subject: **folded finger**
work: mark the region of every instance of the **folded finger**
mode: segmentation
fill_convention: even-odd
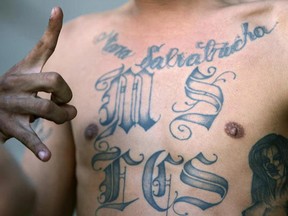
[[[34,96],[29,97],[25,97],[9,96],[11,97],[0,98],[1,102],[0,103],[0,107],[8,112],[16,114],[20,114],[33,115],[44,118],[48,120],[52,121],[58,124],[61,124],[72,119],[76,116],[76,109],[70,105],[60,106],[53,102],[47,99],[38,98],[32,97]]]
[[[40,160],[44,162],[48,161],[51,157],[51,153],[49,149],[42,142],[35,132],[29,127],[25,127],[25,128],[20,126],[16,131],[18,132],[13,135],[13,137],[14,137],[20,141],[22,143],[36,155]]]
[[[62,76],[55,72],[44,72],[46,73],[26,74],[17,74],[8,76],[4,82],[3,80],[1,87],[2,89],[20,93],[23,92],[31,93],[35,93],[43,91],[43,92],[52,93],[52,97],[54,102],[60,104],[68,103],[72,97],[72,92],[70,88],[66,82],[62,77]]]

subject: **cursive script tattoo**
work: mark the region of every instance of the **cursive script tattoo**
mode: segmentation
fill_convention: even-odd
[[[236,74],[230,71],[226,71],[215,77],[217,71],[216,67],[209,67],[206,73],[202,73],[197,66],[189,76],[185,84],[185,91],[186,95],[189,100],[180,105],[185,108],[177,108],[178,103],[176,103],[172,106],[172,110],[176,113],[180,113],[181,115],[175,118],[170,124],[170,131],[173,137],[179,140],[187,140],[192,137],[192,130],[187,123],[192,124],[200,125],[205,127],[209,130],[216,117],[218,116],[222,108],[224,101],[224,96],[222,90],[220,86],[220,82],[226,82],[229,76],[232,80],[236,78]],[[204,104],[205,109],[202,108]],[[201,106],[200,110],[198,108]]]
[[[242,216],[255,215],[264,216],[268,215],[273,216],[288,215],[288,143],[288,139],[280,135],[274,134],[269,134],[258,141],[253,147],[249,155],[249,165],[253,172],[252,186],[251,191],[253,205],[242,212]]]
[[[180,67],[178,68],[187,67],[194,67],[206,62],[212,62],[216,58],[220,59],[228,57],[242,50],[247,45],[249,41],[252,42],[265,36],[270,34],[273,31],[277,24],[277,22],[273,28],[269,29],[264,26],[256,26],[251,32],[249,29],[249,23],[243,23],[241,27],[242,27],[242,36],[236,36],[234,42],[218,42],[212,38],[206,42],[199,41],[195,44],[195,48],[200,51],[193,52],[188,55],[185,54],[185,52],[179,50],[179,48],[171,48],[165,56],[159,55],[165,45],[165,44],[158,45],[154,45],[148,48],[146,56],[141,62],[135,65],[143,69],[152,70],[160,70],[165,68]]]
[[[200,126],[209,130],[220,113],[224,104],[223,83],[237,79],[236,73],[229,70],[220,71],[216,66],[206,66],[201,63],[208,63],[212,65],[213,60],[226,58],[243,50],[247,45],[272,33],[277,23],[271,28],[259,25],[252,28],[247,22],[241,25],[242,32],[231,42],[226,41],[222,42],[211,39],[205,42],[199,41],[194,45],[195,49],[187,53],[175,47],[170,48],[167,53],[163,54],[166,44],[164,43],[148,47],[143,59],[133,65],[126,65],[124,61],[121,65],[101,76],[95,83],[95,90],[101,93],[101,105],[99,111],[99,124],[101,132],[95,139],[94,145],[96,152],[91,161],[93,168],[98,172],[102,172],[106,175],[99,187],[100,194],[97,201],[99,205],[96,211],[96,215],[100,210],[111,209],[123,211],[129,206],[137,202],[141,197],[124,197],[130,186],[126,180],[130,177],[129,170],[135,167],[139,170],[147,156],[142,174],[142,185],[143,198],[156,213],[161,212],[170,215],[188,215],[189,209],[198,208],[204,211],[220,204],[226,197],[229,187],[228,181],[215,173],[208,172],[205,168],[217,164],[218,160],[217,154],[214,159],[208,160],[203,152],[187,160],[181,155],[174,157],[164,149],[145,156],[143,151],[140,156],[136,161],[130,150],[123,152],[117,147],[110,147],[106,139],[115,134],[115,130],[122,129],[127,135],[135,127],[140,127],[146,132],[152,128],[160,119],[160,115],[153,112],[152,105],[155,99],[154,94],[154,76],[162,76],[157,71],[170,68],[187,68],[187,80],[182,84],[186,97],[183,101],[177,101],[171,105],[171,114],[175,115],[169,126],[170,133],[176,140],[187,140],[191,138],[195,126]],[[104,43],[103,54],[111,54],[121,60],[125,60],[134,54],[131,49],[119,44],[119,34],[113,31],[109,33],[103,33],[96,37],[94,42],[98,44]],[[209,197],[197,196],[201,193],[206,194],[212,193],[213,201],[209,200]],[[182,169],[177,173],[173,172],[168,168],[175,167]],[[260,199],[253,198],[253,206],[257,204]],[[185,193],[175,187],[187,188]],[[259,180],[255,180],[257,187],[262,185]],[[285,193],[275,192],[271,194],[277,196]],[[266,205],[267,200],[259,201]],[[259,197],[268,196],[267,192]],[[285,185],[287,175],[285,167]],[[103,168],[103,163],[108,165]],[[204,169],[198,167],[204,165]],[[193,189],[197,194],[190,191]],[[256,163],[251,160],[251,164]],[[186,210],[182,208],[188,206]]]
[[[119,34],[113,31],[109,33],[104,32],[102,33],[98,36],[94,38],[94,43],[98,44],[99,43],[104,41],[105,43],[104,47],[102,48],[102,52],[104,53],[108,53],[112,54],[116,57],[123,60],[133,55],[133,52],[125,46],[119,44],[118,42],[118,38]]]
[[[152,118],[151,111],[154,71],[172,67],[187,67],[196,66],[187,79],[185,85],[185,92],[188,99],[184,104],[185,108],[178,109],[179,102],[172,105],[172,112],[181,114],[172,121],[169,127],[170,132],[173,137],[179,140],[187,140],[191,138],[193,133],[191,127],[187,124],[194,124],[204,126],[209,130],[222,108],[224,103],[224,96],[220,85],[220,81],[225,82],[228,75],[232,79],[236,79],[236,74],[231,71],[227,71],[223,72],[216,77],[217,67],[209,67],[206,74],[201,72],[198,65],[204,62],[211,62],[216,58],[223,58],[228,57],[244,48],[247,44],[270,34],[275,28],[277,23],[270,29],[264,26],[257,26],[251,30],[248,23],[242,23],[242,33],[234,38],[234,42],[217,42],[213,38],[206,42],[197,42],[196,49],[203,52],[192,52],[188,57],[177,48],[171,48],[166,56],[159,55],[164,44],[159,46],[155,45],[148,48],[147,54],[139,64],[135,64],[137,71],[132,71],[132,67],[127,67],[123,65],[105,74],[97,80],[95,87],[97,91],[103,91],[102,101],[102,105],[99,111],[103,116],[99,124],[107,128],[97,136],[96,141],[102,140],[104,138],[113,135],[117,127],[120,127],[128,134],[131,128],[137,125],[141,126],[147,132],[159,119]],[[130,55],[132,51],[126,47],[117,45],[118,38],[118,34],[113,31],[109,33],[103,33],[94,39],[96,43],[106,41],[103,51],[113,53],[119,58],[124,59]],[[196,110],[205,103],[205,109]],[[128,55],[121,55],[124,53]]]

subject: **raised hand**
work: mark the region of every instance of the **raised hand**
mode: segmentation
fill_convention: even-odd
[[[0,140],[4,142],[9,138],[14,137],[20,141],[25,145],[42,161],[47,161],[51,158],[51,153],[32,129],[31,122],[36,117],[44,118],[59,124],[63,123],[72,119],[76,116],[76,110],[73,106],[66,104],[72,99],[72,93],[69,87],[62,77],[57,72],[42,72],[42,68],[54,51],[57,43],[58,37],[62,27],[63,17],[62,11],[59,7],[55,7],[52,11],[48,26],[41,39],[28,55],[24,59],[14,66],[0,78]],[[36,94],[41,91],[51,93],[51,100],[39,98]]]

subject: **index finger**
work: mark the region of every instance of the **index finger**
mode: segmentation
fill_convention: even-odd
[[[63,13],[61,8],[59,7],[54,7],[51,12],[51,15],[49,21],[48,26],[42,37],[37,44],[27,56],[24,60],[25,66],[29,68],[31,68],[26,72],[31,73],[40,73],[44,65],[49,58],[53,53],[56,47],[59,35],[62,27],[63,21]],[[31,69],[32,67],[33,69],[32,71]]]

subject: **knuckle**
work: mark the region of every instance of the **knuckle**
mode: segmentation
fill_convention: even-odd
[[[37,43],[36,46],[37,49],[41,49],[45,46],[45,42],[42,37]]]
[[[61,75],[55,72],[49,72],[48,74],[47,72],[47,77],[46,77],[51,84],[52,85],[56,88],[62,86],[64,82],[64,80]]]
[[[56,47],[55,43],[52,41],[51,40],[51,34],[50,36],[47,32],[39,41],[38,43],[38,47],[41,49],[44,49],[49,51],[54,52]]]
[[[22,140],[26,146],[27,146],[32,150],[34,150],[36,146],[36,144],[31,142],[31,134],[27,133],[23,133],[25,134],[22,134]]]
[[[27,131],[21,131],[23,132],[19,133],[18,138],[22,143],[32,151],[34,152],[37,146],[37,142],[36,144],[33,139],[33,134],[32,134]]]
[[[65,122],[67,119],[67,113],[64,111],[56,107],[58,106],[51,101],[47,100],[43,100],[39,106],[39,112],[43,117],[53,121],[57,124],[61,124]]]
[[[16,76],[14,75],[5,75],[1,77],[0,82],[1,90],[4,91],[8,91],[12,89],[12,91],[16,87],[18,82],[16,81],[18,80]]]
[[[0,96],[0,109],[2,113],[1,112],[2,116],[4,111],[6,114],[10,113],[10,114],[18,111],[19,109],[19,107],[24,107],[25,105],[26,104],[21,104],[21,101],[23,101],[13,94],[11,94],[5,93]]]
[[[6,95],[1,97],[1,100],[0,105],[1,103],[0,107],[4,109],[7,108],[9,108],[12,102],[12,97],[9,95],[10,96]]]
[[[55,110],[55,108],[52,102],[48,100],[43,100],[45,99],[41,100],[41,102],[39,102],[38,107],[38,111],[41,113],[39,114],[43,114],[46,115],[51,116]]]
[[[51,44],[46,48],[52,53],[55,51],[56,47],[54,44],[52,46]]]

